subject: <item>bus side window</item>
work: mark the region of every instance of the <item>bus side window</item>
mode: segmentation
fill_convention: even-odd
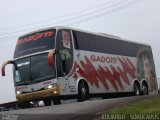
[[[79,49],[79,47],[77,39],[77,35],[75,31],[73,31],[74,42],[75,48],[75,49]]]

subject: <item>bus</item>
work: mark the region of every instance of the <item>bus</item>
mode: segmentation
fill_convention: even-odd
[[[56,27],[48,28],[35,31],[21,36],[18,40],[15,48],[13,60],[10,60],[4,63],[1,68],[2,76],[5,76],[5,66],[8,64],[13,64],[13,74],[16,96],[19,105],[28,105],[32,101],[36,101],[43,100],[44,104],[47,106],[51,105],[51,101],[55,104],[61,104],[61,100],[65,98],[69,98],[70,96],[74,96],[80,101],[84,101],[88,99],[90,95],[102,94],[113,93],[133,93],[136,95],[146,95],[150,92],[154,92],[157,91],[157,82],[154,61],[151,48],[149,44],[143,44],[136,42],[129,41],[116,36],[111,35],[102,33],[95,33],[63,26],[58,26]]]

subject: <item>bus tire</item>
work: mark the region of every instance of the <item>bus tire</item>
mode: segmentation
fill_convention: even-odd
[[[142,90],[141,95],[148,95],[148,87],[147,83],[143,82],[142,85]]]
[[[24,109],[27,108],[31,108],[32,107],[30,103],[31,102],[24,102],[22,103],[18,103],[18,108]]]
[[[51,100],[49,99],[44,99],[43,101],[45,106],[51,106]]]
[[[54,105],[58,105],[62,103],[61,102],[60,99],[56,98],[54,100],[53,98],[53,103]]]
[[[88,89],[87,83],[84,81],[80,81],[79,85],[78,86],[78,102],[84,101],[88,99],[89,90]]]
[[[140,87],[137,81],[136,83],[135,81],[134,86],[134,95],[136,96],[140,95]]]

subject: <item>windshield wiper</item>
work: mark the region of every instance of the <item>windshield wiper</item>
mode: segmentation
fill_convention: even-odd
[[[46,80],[48,80],[54,78],[54,76],[45,76],[38,78],[32,80],[35,82],[40,82]]]
[[[18,81],[20,82],[15,82],[15,85],[29,85],[29,82],[27,81]]]

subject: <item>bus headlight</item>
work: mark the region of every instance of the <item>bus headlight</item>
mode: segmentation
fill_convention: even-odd
[[[46,87],[49,89],[53,87],[53,86],[54,85],[50,85]]]
[[[56,90],[52,93],[57,94],[59,92]]]
[[[15,92],[18,94],[19,94],[23,93],[20,91]]]
[[[49,89],[54,87],[58,85],[55,83],[50,85],[49,85],[45,87],[45,89]]]

